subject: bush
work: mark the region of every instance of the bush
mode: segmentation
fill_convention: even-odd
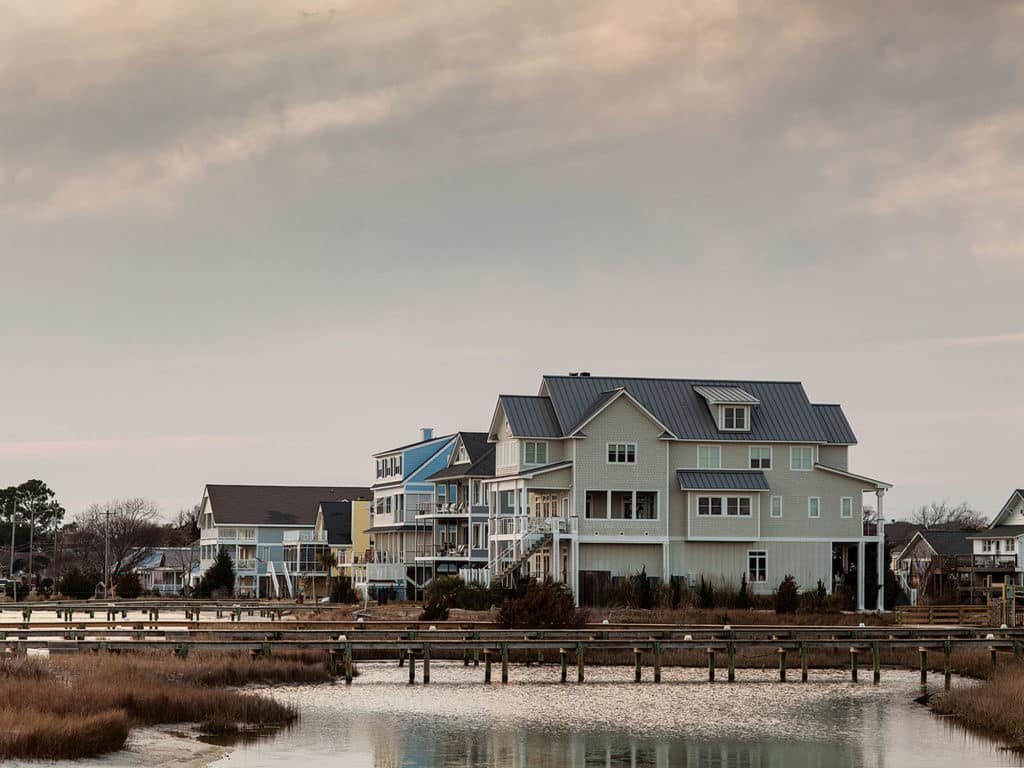
[[[75,599],[86,599],[93,596],[95,587],[100,580],[99,576],[92,574],[84,574],[76,567],[67,571],[58,583],[58,591],[65,597]]]
[[[752,606],[751,596],[748,587],[746,573],[742,573],[740,584],[737,594],[736,601],[736,609],[749,610]]]
[[[814,613],[815,612],[825,612],[827,608],[828,595],[827,590],[823,582],[819,579],[814,590],[804,592],[799,595],[799,610],[802,612]]]
[[[701,575],[697,590],[697,603],[698,607],[707,609],[715,607],[715,591],[711,581]]]
[[[352,577],[341,575],[331,579],[330,598],[331,602],[340,603],[359,603],[360,597],[353,588],[352,583]]]
[[[235,578],[233,562],[225,547],[221,547],[214,562],[203,575],[196,589],[197,596],[201,598],[209,598],[217,596],[228,597],[233,596]]]
[[[775,607],[776,613],[795,613],[799,605],[799,588],[795,578],[791,575],[787,575],[780,584],[776,593],[775,600]]]
[[[636,585],[633,578],[621,577],[613,580],[610,586],[603,595],[602,604],[607,607],[635,607],[637,603]]]
[[[572,591],[564,583],[554,583],[549,580],[542,582],[531,580],[527,584],[524,594],[520,597],[510,597],[506,599],[497,615],[496,622],[499,626],[510,628],[578,628],[586,624],[589,616],[585,610],[577,609]]]
[[[142,594],[143,590],[140,579],[136,573],[129,571],[119,575],[116,584],[116,594],[118,598],[133,599],[137,598]]]

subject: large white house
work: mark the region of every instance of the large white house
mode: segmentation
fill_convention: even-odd
[[[490,577],[499,579],[519,570],[569,583],[579,599],[581,579],[592,573],[607,577],[631,575],[640,569],[663,580],[679,576],[693,583],[701,576],[736,585],[744,573],[755,592],[769,593],[790,573],[805,590],[821,581],[830,592],[844,578],[855,580],[858,607],[875,606],[877,594],[866,595],[865,573],[872,570],[872,583],[883,584],[883,523],[867,531],[863,520],[864,494],[870,494],[881,523],[887,483],[850,471],[848,454],[856,439],[840,405],[811,403],[800,382],[623,378],[573,375],[544,376],[537,395],[503,395],[498,398],[487,436],[495,447],[495,476],[481,480],[488,509]]]

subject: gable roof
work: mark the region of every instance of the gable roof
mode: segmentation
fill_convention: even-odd
[[[327,534],[328,544],[339,546],[352,546],[352,501],[321,501],[319,509],[323,519],[323,527]]]
[[[1000,521],[1005,517],[1018,501],[1024,502],[1024,489],[1016,489],[1002,508],[993,518],[989,524],[988,528],[994,528],[1000,525]]]
[[[515,437],[563,437],[563,430],[552,406],[550,398],[541,396],[499,395],[497,407],[503,410]],[[491,429],[493,435],[494,419],[492,419]]]
[[[421,440],[394,448],[378,452],[371,455],[371,458],[377,458],[403,451],[420,446],[439,441],[445,441],[452,438],[455,434],[446,434],[448,435],[433,436],[425,440]]]
[[[646,417],[663,430],[662,436],[668,436],[673,437],[670,430],[652,413],[623,387],[619,387],[601,394],[594,402],[591,407],[584,415],[581,420],[569,433],[573,436],[586,436],[580,431],[604,410],[621,397],[625,397],[633,403]]]
[[[929,530],[925,529],[917,532],[910,540],[902,552],[904,552],[919,538],[925,540],[932,549],[939,555],[963,555],[972,554],[973,546],[968,537],[973,532],[960,530]]]
[[[984,539],[1005,537],[1006,538],[1013,538],[1024,534],[1024,525],[1018,524],[1016,525],[1003,525],[987,528],[981,531],[973,532],[968,535],[968,539]]]
[[[851,445],[857,441],[839,405],[816,406],[809,401],[801,383],[776,381],[743,381],[696,379],[665,379],[582,376],[549,376],[543,378],[540,401],[548,399],[561,432],[556,436],[568,436],[573,425],[579,424],[611,390],[624,389],[678,440],[797,442]],[[760,402],[751,408],[750,430],[745,432],[720,431],[699,389],[714,391],[718,389],[739,390]]]
[[[371,490],[366,487],[282,486],[258,485],[206,485],[206,491],[217,525],[290,526],[313,526],[321,502],[371,498]]]

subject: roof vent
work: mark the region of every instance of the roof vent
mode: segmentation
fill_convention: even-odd
[[[421,428],[421,441],[427,441],[433,439],[433,428]]]
[[[580,378],[581,377],[590,377],[591,373],[588,371],[583,371],[579,373]]]
[[[568,376],[571,377],[578,377],[580,374],[577,372],[569,372]]]

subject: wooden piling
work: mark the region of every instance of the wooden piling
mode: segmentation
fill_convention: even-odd
[[[707,648],[708,662],[708,681],[713,683],[715,679],[715,649],[711,648]]]
[[[654,673],[653,678],[655,683],[660,683],[662,675],[662,658],[661,660],[662,649],[660,643],[655,642],[653,647],[654,665]]]
[[[567,683],[567,661],[568,651],[564,648],[559,648],[560,664],[560,683]]]
[[[415,651],[411,648],[407,650],[408,677],[410,686],[415,684]]]
[[[422,652],[423,654],[423,684],[426,685],[430,683],[430,644],[424,644]]]
[[[809,654],[809,650],[806,643],[801,643],[800,651],[801,661],[801,683],[808,683]]]
[[[353,651],[351,643],[347,643],[344,650],[344,665],[345,681],[349,686],[352,682],[353,676]]]
[[[850,656],[850,662],[851,682],[858,683],[858,669],[859,649],[851,646],[849,650]]]
[[[337,651],[331,648],[328,652],[329,673],[331,677],[336,677],[338,673]]]
[[[779,678],[780,682],[786,682],[787,657],[787,652],[785,648],[779,648],[777,651],[779,658]]]
[[[735,644],[731,642],[727,646],[727,679],[730,683],[735,682]]]
[[[463,652],[463,657],[464,667],[469,667],[469,649],[464,647]]]
[[[633,648],[634,660],[634,682],[639,683],[642,681],[642,654],[639,648]]]
[[[950,687],[952,670],[951,660],[952,644],[951,639],[947,639],[944,643],[944,684],[947,689]]]
[[[578,683],[583,683],[585,675],[584,670],[584,660],[585,648],[584,644],[581,643],[576,646],[577,671],[578,675]]]
[[[919,647],[920,669],[920,681],[923,685],[927,683],[928,666],[927,665],[927,656],[928,652],[926,648],[922,647]]]
[[[994,646],[989,648],[991,658],[991,662],[994,667],[997,663],[997,650]]]
[[[872,645],[872,656],[873,678],[873,684],[879,684],[880,680],[880,648],[878,642],[874,642]]]
[[[503,643],[501,648],[502,666],[502,684],[507,684],[509,677],[509,662],[508,645]]]
[[[485,675],[484,680],[485,684],[491,683],[492,670],[491,653],[490,649],[485,648],[483,651],[485,670]]]

